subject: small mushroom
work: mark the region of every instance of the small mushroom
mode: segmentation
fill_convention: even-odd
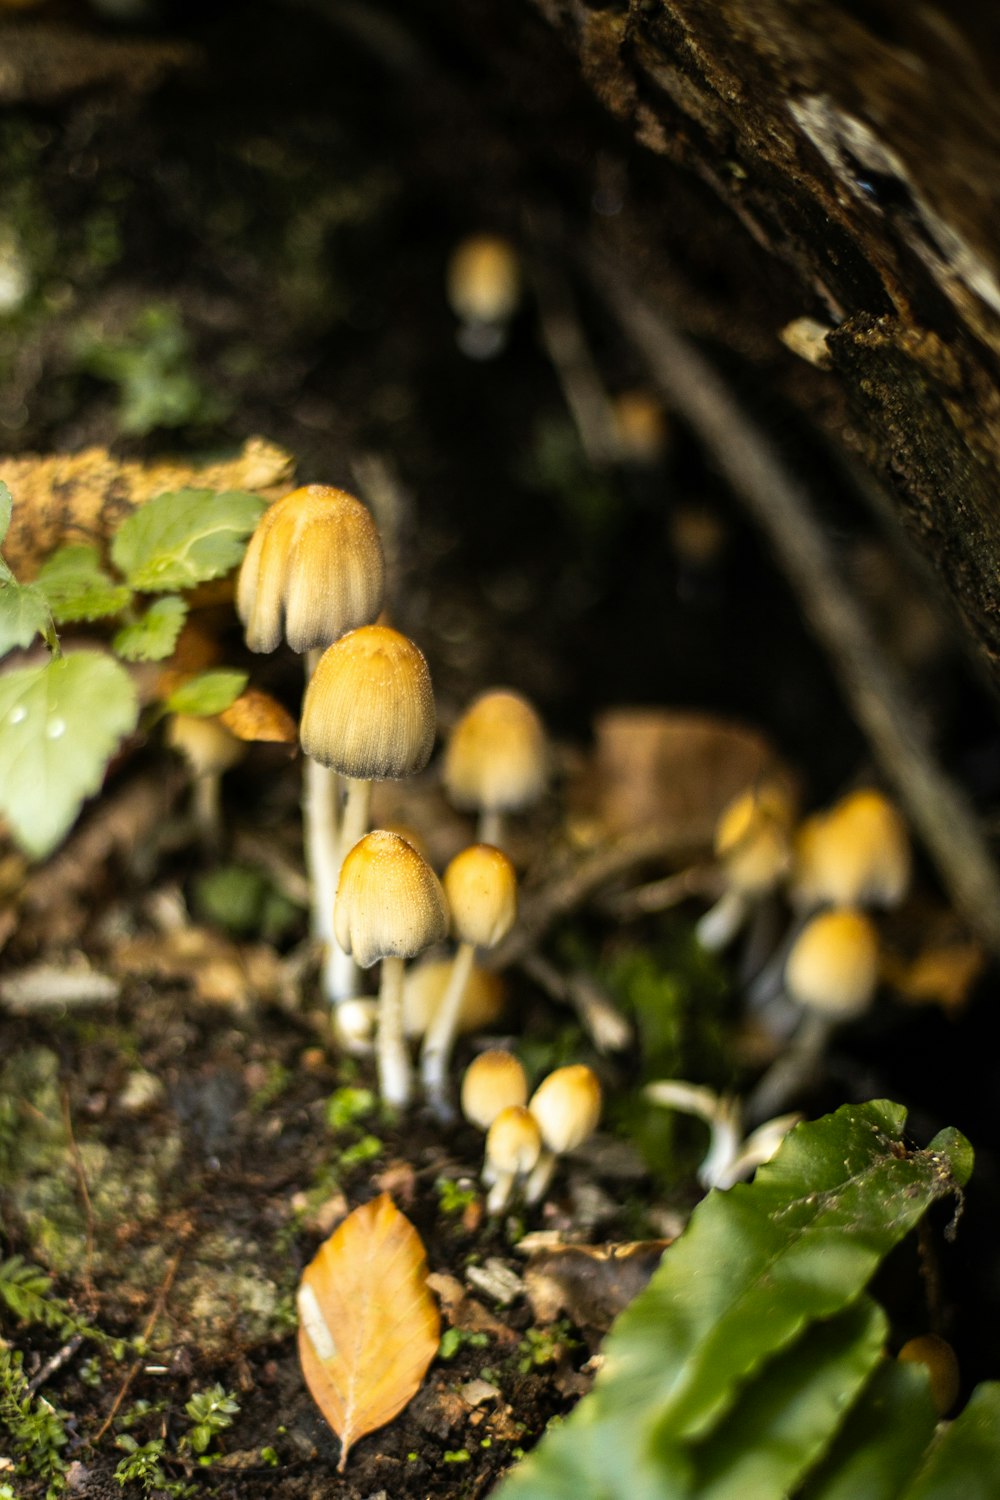
[[[352,954],[363,969],[382,961],[376,1050],[380,1092],[387,1103],[402,1108],[409,1103],[412,1090],[412,1073],[402,1029],[402,997],[405,961],[443,939],[447,929],[447,907],[441,883],[424,859],[401,836],[381,830],[367,834],[348,853],[342,866],[334,913],[335,937],[345,953]]]
[[[447,1067],[458,1026],[463,996],[474,962],[476,948],[493,948],[510,932],[517,915],[517,880],[511,861],[499,849],[480,842],[460,852],[448,865],[442,878],[454,933],[459,942],[447,988],[426,1032],[421,1059],[421,1075],[427,1099],[441,1118],[447,1114],[446,1091]]]
[[[896,806],[881,793],[866,788],[847,795],[827,811],[814,814],[803,822],[796,837],[790,895],[794,905],[803,912],[827,905],[892,908],[900,904],[906,894],[910,880],[912,857],[906,825]]]
[[[461,1094],[461,1106],[464,1117],[480,1130],[487,1131],[501,1111],[512,1106],[526,1106],[528,1096],[527,1081],[523,1067],[518,1058],[510,1052],[502,1049],[490,1049],[477,1056],[467,1069],[463,1079]]]
[[[503,843],[503,821],[506,814],[525,810],[541,799],[549,779],[550,757],[544,729],[535,710],[523,696],[511,691],[499,689],[480,694],[454,726],[446,749],[442,774],[446,793],[456,807],[479,812],[478,842],[501,847]]]
[[[165,737],[168,746],[181,754],[189,766],[193,781],[193,812],[202,838],[211,846],[217,846],[220,839],[221,820],[220,807],[222,774],[240,761],[245,753],[245,744],[215,716],[205,717],[174,713],[168,720]]]
[[[435,1013],[438,1009],[452,973],[454,959],[437,955],[426,955],[407,969],[404,986],[404,1032],[409,1040],[423,1039]],[[474,964],[463,992],[458,1020],[458,1031],[462,1034],[484,1030],[494,1025],[502,1015],[505,997],[505,985],[500,975]]]
[[[696,936],[703,947],[713,951],[721,950],[734,938],[755,905],[778,886],[790,866],[793,811],[790,799],[785,789],[773,782],[744,792],[728,803],[717,820],[714,838],[715,853],[721,867],[725,888],[718,902],[696,923]]]
[[[954,1406],[958,1398],[960,1387],[960,1374],[958,1361],[953,1348],[946,1340],[935,1334],[924,1334],[910,1339],[901,1347],[897,1356],[898,1360],[905,1363],[915,1363],[923,1365],[928,1371],[931,1397],[935,1410],[940,1417],[945,1417]]]
[[[511,1105],[499,1111],[489,1128],[486,1139],[482,1180],[489,1189],[486,1208],[490,1214],[500,1213],[506,1206],[516,1186],[527,1179],[528,1183],[544,1152],[540,1126],[530,1110],[521,1105]]]
[[[836,1024],[859,1017],[870,1005],[878,985],[878,936],[869,916],[852,908],[837,908],[824,911],[809,919],[796,938],[788,954],[784,971],[784,993],[803,1013],[786,1051],[775,1061],[755,1087],[746,1106],[749,1118],[759,1121],[775,1114],[803,1085],[812,1074]]]
[[[594,1072],[586,1065],[576,1064],[556,1069],[543,1080],[529,1101],[528,1108],[537,1121],[543,1141],[543,1150],[526,1186],[525,1199],[532,1204],[543,1197],[555,1169],[557,1158],[581,1145],[596,1129],[601,1113],[602,1100],[600,1084]]]
[[[458,344],[462,352],[472,359],[487,360],[500,352],[505,344],[507,326],[516,309],[520,297],[521,281],[516,252],[507,240],[496,234],[479,234],[463,239],[455,248],[448,263],[446,283],[448,302],[459,321]]]
[[[306,691],[300,728],[303,751],[316,762],[342,775],[348,788],[341,824],[337,865],[368,829],[372,781],[410,776],[422,770],[430,756],[435,734],[434,700],[427,664],[417,645],[388,626],[370,625],[348,632],[327,649],[319,659]],[[324,974],[325,991],[334,1003],[351,996],[354,986],[353,966],[345,965],[332,948]]]

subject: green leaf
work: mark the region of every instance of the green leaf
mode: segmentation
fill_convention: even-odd
[[[37,635],[47,636],[52,628],[52,620],[47,599],[37,584],[19,585],[14,581],[0,582],[0,657],[16,648],[29,646]]]
[[[71,826],[85,797],[99,788],[107,762],[122,739],[137,724],[138,708],[136,693],[127,671],[109,656],[88,649],[48,662],[45,666],[19,669],[0,676],[0,808],[16,840],[29,855],[41,859],[53,850]]]
[[[3,543],[11,521],[13,504],[11,493],[6,484],[0,481],[0,546]]]
[[[899,1500],[996,1500],[1000,1470],[1000,1382],[985,1382],[977,1386],[965,1408],[956,1419],[944,1428],[915,1479],[899,1496]]]
[[[885,1314],[866,1296],[837,1317],[809,1328],[792,1347],[777,1356],[747,1388],[719,1430],[712,1433],[694,1453],[695,1467],[693,1491],[701,1500],[743,1500],[750,1495],[788,1495],[826,1449],[844,1419],[845,1409],[852,1403],[881,1358],[887,1330]]]
[[[898,1500],[906,1482],[913,1476],[935,1431],[937,1420],[931,1396],[927,1369],[921,1365],[885,1359],[853,1408],[827,1457],[802,1490],[801,1500]]]
[[[86,543],[59,548],[44,564],[38,575],[37,584],[47,598],[54,618],[59,623],[97,619],[120,612],[131,600],[131,589],[117,583],[102,568],[97,548]]]
[[[188,589],[197,584],[229,572],[242,559],[246,541],[266,506],[257,495],[239,491],[215,492],[208,490],[185,489],[160,495],[135,510],[124,520],[111,545],[112,560],[134,589],[147,592]]]
[[[605,1364],[592,1391],[499,1491],[503,1500],[597,1497],[681,1497],[689,1494],[693,1445],[715,1431],[734,1403],[811,1324],[834,1317],[858,1298],[878,1264],[936,1199],[954,1190],[969,1167],[965,1138],[937,1138],[934,1151],[909,1152],[902,1143],[905,1109],[877,1100],[795,1128],[772,1163],[760,1169],[753,1184],[711,1194],[698,1206],[685,1233],[668,1249],[649,1286],[620,1317],[605,1345]]]
[[[221,713],[230,706],[245,688],[248,680],[248,674],[231,670],[220,669],[205,672],[189,679],[172,692],[166,701],[166,708],[172,713],[196,716],[213,716]]]
[[[112,648],[118,656],[129,661],[152,661],[164,659],[172,653],[188,612],[187,602],[178,595],[167,595],[153,602],[142,617],[123,627],[113,638]]]

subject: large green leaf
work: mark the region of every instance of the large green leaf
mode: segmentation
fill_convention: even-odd
[[[967,1405],[957,1418],[943,1430],[913,1482],[899,1494],[898,1500],[995,1500],[1000,1492],[1000,1382],[984,1382],[975,1389]]]
[[[879,1263],[936,1199],[966,1182],[972,1161],[966,1141],[955,1133],[941,1134],[926,1151],[908,1151],[901,1140],[906,1111],[883,1100],[841,1110],[816,1123],[797,1127],[752,1184],[709,1194],[696,1210],[686,1232],[667,1252],[648,1289],[621,1316],[606,1344],[605,1363],[593,1391],[507,1482],[502,1500],[657,1496],[659,1500],[692,1495],[692,1451],[719,1423],[755,1376],[765,1380],[769,1362],[800,1339],[808,1325],[834,1317],[858,1298]]]
[[[249,492],[231,491],[217,493],[209,490],[185,489],[157,496],[128,515],[112,541],[111,558],[133,589],[148,592],[183,590],[229,572],[242,558],[246,541],[265,507],[265,502]]]
[[[46,635],[52,625],[51,615],[45,595],[36,584],[19,585],[12,580],[4,581],[0,578],[0,657],[16,648],[29,646],[39,634]]]
[[[88,544],[74,544],[60,548],[48,558],[38,574],[37,584],[46,596],[57,623],[97,619],[116,614],[126,607],[132,598],[131,589],[117,582],[104,571],[97,548]]]
[[[800,1500],[897,1500],[918,1467],[934,1435],[937,1419],[931,1396],[928,1372],[924,1366],[885,1358],[849,1415],[829,1454],[804,1487]]]
[[[0,481],[0,547],[2,545],[11,521],[13,501],[10,491],[6,484]]]
[[[864,1296],[836,1317],[808,1327],[794,1344],[772,1360],[744,1390],[724,1423],[695,1449],[691,1491],[702,1500],[747,1500],[748,1496],[781,1496],[789,1493],[826,1450],[844,1418],[844,1413],[880,1361],[887,1330],[884,1312]]]
[[[133,730],[139,713],[136,693],[127,671],[109,656],[90,650],[71,654],[38,667],[23,668],[0,675],[0,808],[18,842],[33,857],[42,858],[54,849],[73,822],[85,797],[99,788],[107,762],[124,735]]]

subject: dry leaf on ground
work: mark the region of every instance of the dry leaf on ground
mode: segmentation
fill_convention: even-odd
[[[298,1293],[300,1362],[309,1391],[342,1442],[338,1471],[343,1473],[350,1448],[359,1438],[391,1421],[415,1395],[440,1342],[440,1317],[427,1283],[426,1251],[415,1229],[385,1193],[352,1212],[322,1246],[303,1274]]]

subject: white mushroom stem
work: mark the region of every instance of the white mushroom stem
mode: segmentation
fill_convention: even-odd
[[[303,786],[303,820],[306,867],[312,891],[312,929],[315,937],[326,944],[336,946],[333,934],[333,910],[340,865],[339,810],[339,791],[337,774],[307,755],[305,763]],[[305,654],[306,680],[308,684],[322,653],[315,647]]]
[[[439,1119],[449,1119],[452,1114],[447,1098],[447,1071],[461,1013],[463,997],[473,970],[475,951],[475,944],[463,941],[457,948],[446,988],[427,1030],[421,1056],[421,1076],[426,1097]]]
[[[369,830],[372,784],[371,780],[362,780],[352,777],[345,777],[346,797],[342,815],[340,835],[340,862]]]
[[[503,848],[503,836],[505,828],[505,821],[503,811],[496,809],[482,809],[479,815],[477,827],[477,842],[484,844],[488,844],[496,848]]]
[[[217,850],[221,843],[221,773],[216,771],[195,776],[192,790],[192,810],[200,840],[211,850]]]
[[[810,1083],[814,1076],[835,1024],[831,1018],[818,1012],[806,1011],[787,1048],[766,1071],[753,1089],[746,1102],[746,1113],[751,1120],[767,1120]]]
[[[492,1183],[486,1201],[487,1214],[494,1215],[501,1213],[509,1201],[517,1181],[517,1174],[512,1171],[501,1172],[494,1171],[488,1175],[484,1170],[483,1176],[484,1182]]]
[[[382,959],[376,1052],[380,1095],[389,1105],[402,1109],[409,1104],[412,1094],[412,1070],[403,1032],[403,995],[404,959],[392,956]]]
[[[525,1203],[534,1204],[543,1198],[550,1184],[556,1168],[558,1158],[556,1154],[547,1148],[543,1147],[537,1163],[527,1179],[524,1192]]]
[[[745,894],[732,888],[726,890],[716,903],[700,918],[695,927],[696,938],[703,948],[713,952],[722,951],[736,936],[749,914],[750,904]]]
[[[718,1095],[706,1087],[693,1085],[679,1080],[665,1080],[648,1084],[644,1091],[650,1102],[697,1116],[708,1124],[711,1132],[709,1149],[697,1170],[698,1181],[707,1188],[719,1185],[740,1153],[742,1134],[741,1108],[738,1099]]]
[[[347,797],[341,814],[335,869],[333,875],[335,896],[342,864],[350,850],[369,830],[372,781],[343,777]],[[335,1006],[357,997],[361,987],[360,971],[353,957],[342,950],[331,934],[323,968],[323,988],[328,1001]]]

